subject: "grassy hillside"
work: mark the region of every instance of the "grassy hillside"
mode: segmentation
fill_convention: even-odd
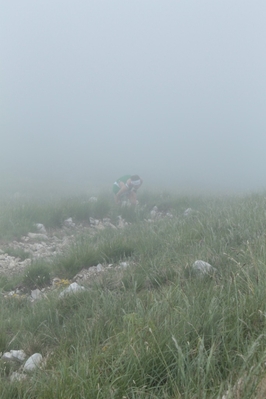
[[[130,224],[122,230],[108,228],[93,235],[84,234],[76,237],[74,244],[62,255],[49,262],[34,263],[20,278],[20,283],[28,286],[27,274],[71,279],[80,270],[100,263],[114,266],[87,281],[83,292],[59,298],[59,290],[53,290],[44,299],[31,303],[23,297],[1,295],[0,334],[0,351],[5,352],[14,349],[23,349],[29,356],[38,351],[45,359],[45,366],[23,381],[10,383],[9,378],[16,366],[0,361],[1,398],[34,399],[67,398],[188,399],[231,398],[264,398],[260,382],[265,373],[266,261],[266,200],[263,194],[225,198],[179,197],[175,195],[143,192],[138,209],[116,208],[108,195],[100,195],[98,203],[89,203],[87,196],[52,200],[30,200],[2,201],[0,231],[2,241],[24,234],[37,222],[51,228],[61,225],[65,217],[72,216],[75,220],[86,221],[90,217],[110,217],[114,225],[120,213]],[[202,259],[217,269],[217,274],[203,276],[193,273],[192,266],[196,259]],[[3,292],[12,288],[12,280],[2,277],[0,283]],[[150,212],[155,204],[162,216],[150,221]],[[187,216],[183,215],[188,206],[194,210]],[[128,262],[127,268],[119,267],[120,262]]]

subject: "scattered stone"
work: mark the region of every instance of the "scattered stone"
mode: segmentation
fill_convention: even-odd
[[[11,269],[17,266],[17,262],[15,260],[11,260],[8,266],[9,269]]]
[[[166,215],[166,217],[173,218],[173,214],[169,212],[167,212]]]
[[[23,368],[23,371],[28,372],[32,372],[38,368],[39,368],[42,362],[42,355],[38,353],[35,353],[27,360]]]
[[[13,358],[21,362],[22,362],[26,359],[26,355],[24,351],[22,350],[10,350],[11,355],[12,353]]]
[[[192,269],[198,273],[202,275],[213,274],[218,271],[217,270],[217,269],[213,267],[213,266],[206,262],[201,260],[196,260],[192,266]]]
[[[158,215],[159,211],[158,213],[158,207],[156,206],[154,206],[151,211],[150,214],[152,219],[155,219]]]
[[[48,238],[46,234],[34,233],[28,233],[28,237],[31,239],[38,240],[48,240]]]
[[[105,268],[101,265],[103,264],[98,264],[96,267],[97,272],[102,272],[104,269]]]
[[[10,352],[6,352],[2,355],[2,359],[7,361],[11,361],[14,360],[13,357],[12,353]]]
[[[84,268],[80,273],[76,274],[73,279],[75,283],[76,282],[80,282],[81,280],[85,280],[86,273],[84,273]]]
[[[106,227],[110,227],[114,229],[116,229],[116,227],[111,223],[111,219],[109,218],[103,218],[103,225]]]
[[[105,272],[106,270],[110,270],[114,266],[113,264],[109,264],[104,266],[101,264],[96,265],[98,266],[92,266],[87,269],[83,269],[72,279],[78,283],[84,282],[92,277],[94,277],[101,273]]]
[[[13,382],[19,382],[24,380],[28,377],[25,374],[16,372],[13,372],[10,376],[10,381]]]
[[[32,245],[32,250],[34,251],[38,251],[42,249],[43,249],[43,245],[39,243],[36,243]]]
[[[44,225],[40,223],[36,223],[37,230],[41,233],[46,234],[47,234],[47,233],[46,229]]]
[[[31,259],[28,258],[28,259],[23,260],[25,261],[19,262],[19,264],[21,268],[22,269],[26,267],[31,265]]]
[[[16,361],[23,362],[25,360],[26,356],[25,352],[22,350],[10,350],[10,352],[5,352],[2,357],[2,360],[11,361]]]
[[[194,211],[190,208],[187,208],[184,212],[183,216],[184,214],[184,216],[188,216]]]
[[[120,214],[118,217],[118,226],[116,227],[121,228],[122,228],[122,229],[126,227],[128,224],[122,217]]]
[[[160,219],[167,217],[168,218],[173,218],[173,217],[172,213],[168,212],[160,212],[157,206],[154,206],[150,212],[151,220],[150,219],[147,221],[152,221]]]
[[[97,221],[100,222],[95,226],[94,226],[97,230],[101,230],[105,229],[105,227],[101,221]]]
[[[97,219],[95,219],[91,217],[89,219],[91,227],[92,226],[97,226],[99,224],[99,220]]]
[[[69,218],[64,221],[64,225],[67,227],[72,228],[70,227],[75,227],[75,223],[74,223],[72,218],[71,217]]]
[[[81,286],[75,282],[71,284],[70,283],[69,287],[68,287],[60,293],[59,298],[61,298],[65,296],[65,295],[72,294],[85,290],[86,289],[82,286]]]
[[[126,268],[130,265],[129,264],[128,262],[121,262],[119,265],[121,266],[119,267]]]
[[[29,232],[27,236],[23,236],[19,241],[15,240],[10,243],[9,247],[22,253],[29,257],[22,261],[19,257],[9,256],[4,250],[0,248],[0,274],[9,276],[16,275],[21,273],[36,260],[43,259],[47,261],[52,261],[54,257],[63,254],[66,248],[74,242],[76,235],[74,234],[67,234],[65,229],[54,230],[46,234],[43,233],[45,228],[41,223],[35,223],[39,233],[33,233]],[[74,224],[72,218],[65,219],[65,227],[70,227],[78,233],[88,233],[93,234],[97,230],[102,230],[106,228],[118,229],[122,229],[130,224],[123,219],[120,214],[116,225],[112,224],[109,217],[104,218],[101,220],[90,218],[90,225]],[[86,270],[81,279],[84,280],[99,273],[96,265]],[[171,213],[164,214],[158,213],[157,218],[146,220],[146,222],[155,222],[160,215],[164,217],[171,217]],[[17,292],[4,293],[5,297],[16,296]],[[105,264],[102,271],[108,268]],[[153,210],[157,212],[158,208],[156,206]],[[29,300],[34,300],[30,295]],[[119,264],[113,267],[120,267]],[[66,286],[65,284],[59,285],[62,286]]]
[[[34,300],[42,299],[42,292],[38,289],[34,289],[36,290],[32,290],[31,293],[31,298]]]

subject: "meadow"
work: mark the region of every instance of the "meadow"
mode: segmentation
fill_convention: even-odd
[[[1,302],[0,325],[0,353],[21,348],[29,356],[36,352],[41,353],[45,360],[43,367],[22,381],[10,382],[10,375],[16,369],[13,364],[0,360],[0,397],[16,399],[84,398],[97,399],[246,399],[266,397],[263,383],[266,372],[266,198],[264,193],[235,196],[185,196],[167,192],[143,191],[139,195],[139,204],[136,209],[116,207],[110,193],[99,193],[97,203],[90,202],[88,194],[61,197],[21,198],[2,196],[0,215],[0,238],[2,245],[32,231],[36,222],[44,224],[47,229],[61,228],[65,218],[71,216],[75,222],[89,223],[89,217],[101,219],[108,216],[116,226],[119,214],[129,224],[122,229],[106,228],[93,234],[77,234],[74,243],[62,254],[51,261],[36,261],[19,277],[0,276]],[[32,303],[25,297],[5,297],[4,293],[21,283],[30,290],[32,282],[38,285],[40,274],[47,285],[56,276],[70,281],[79,270],[99,264],[118,265],[88,280],[84,291],[59,298],[58,291],[53,290],[42,299]],[[199,259],[208,262],[218,270],[214,275],[200,275],[192,270],[193,263]],[[161,217],[151,219],[151,211],[156,204]],[[120,262],[127,262],[128,268],[119,267]],[[188,207],[193,211],[186,216],[184,212]]]

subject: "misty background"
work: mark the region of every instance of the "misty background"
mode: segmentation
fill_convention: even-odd
[[[178,190],[241,191],[266,189],[266,118],[265,110],[266,102],[266,0],[249,1],[245,0],[190,1],[134,0],[63,0],[11,0],[1,2],[0,24],[1,66],[0,80],[1,138],[1,180],[12,177],[30,179],[40,182],[50,181],[71,183],[80,182],[87,187],[94,185],[110,187],[117,178],[125,174],[139,174],[147,187],[162,185]]]

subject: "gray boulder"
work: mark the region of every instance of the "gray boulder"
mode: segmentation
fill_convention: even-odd
[[[47,232],[44,225],[40,223],[36,223],[37,230],[41,233],[43,234],[47,234]]]
[[[48,239],[47,235],[38,233],[30,233],[32,232],[28,233],[28,237],[31,239],[36,240],[48,240]]]
[[[194,271],[200,275],[208,275],[213,274],[217,272],[217,269],[213,267],[213,266],[206,262],[202,260],[196,260],[192,266],[193,271]]]
[[[59,298],[63,298],[65,295],[74,294],[81,291],[85,290],[86,289],[82,286],[81,286],[75,282],[71,284],[68,287],[60,293]]]
[[[64,221],[64,225],[67,227],[71,228],[72,226],[72,228],[75,227],[75,223],[74,223],[72,218],[70,217]]]
[[[41,354],[39,353],[35,353],[27,360],[23,368],[23,371],[26,372],[32,372],[39,368],[41,366],[42,360],[43,359]]]

